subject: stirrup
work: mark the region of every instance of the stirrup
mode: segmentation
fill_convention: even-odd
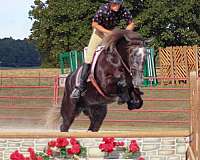
[[[79,99],[80,97],[85,95],[87,90],[88,89],[85,89],[81,91],[79,88],[75,88],[72,92],[70,96],[70,98],[75,99]]]
[[[118,98],[117,104],[121,105],[125,103],[125,101],[120,98]]]
[[[75,99],[79,99],[81,97],[81,93],[80,89],[76,88],[72,91],[72,92],[70,96],[70,98]]]

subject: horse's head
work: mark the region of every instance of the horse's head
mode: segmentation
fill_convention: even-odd
[[[112,34],[106,38],[105,43],[106,41],[105,48],[111,52],[114,52],[112,51],[119,53],[119,56],[121,56],[125,69],[128,71],[132,78],[132,84],[136,87],[140,87],[143,82],[143,76],[144,64],[146,56],[146,52],[145,43],[142,37],[139,33],[127,30],[120,30],[116,29],[118,30],[114,30]]]
[[[130,69],[130,73],[132,77],[132,82],[135,87],[137,87],[141,86],[142,83],[143,85],[143,74],[144,66],[146,55],[146,49],[144,45],[145,43],[143,40],[143,39],[138,33],[130,31],[126,31],[124,35],[125,40],[127,41],[127,45],[126,45],[128,57],[128,64]]]

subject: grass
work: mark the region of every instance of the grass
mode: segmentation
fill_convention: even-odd
[[[60,69],[58,68],[53,68],[41,69],[37,68],[39,69],[0,69],[0,75],[3,76],[55,76],[59,74],[60,73]]]
[[[13,119],[2,119],[0,122],[0,128],[4,129],[9,128],[22,129],[37,128],[42,129],[46,129],[44,126],[45,122],[44,119],[48,110],[52,105],[53,98],[47,99],[14,99],[0,99],[0,117],[6,117],[4,116],[15,117],[23,117],[30,118],[25,120],[23,119],[19,120]],[[174,113],[148,112],[150,113],[142,112],[128,111],[126,105],[122,105],[120,106],[115,103],[109,105],[108,112],[106,119],[119,120],[144,120],[151,121],[149,120],[164,121],[189,121],[190,118],[189,113],[182,112]],[[102,130],[122,130],[154,130],[158,128],[162,128],[164,130],[180,129],[180,130],[189,128],[189,124],[179,123],[175,124],[169,123],[154,123],[132,122],[123,123],[119,122],[107,122],[105,121],[102,126]],[[57,76],[61,70],[57,69],[19,69],[15,70],[14,69],[10,70],[0,70],[0,77],[13,76],[30,76],[34,77],[45,76]],[[10,89],[0,88],[0,96],[43,96],[53,97],[53,88],[41,89]],[[141,108],[144,110],[176,110],[189,109],[190,107],[189,102],[181,101],[174,102],[144,101],[144,106]],[[8,79],[0,78],[0,85],[15,85],[40,86],[44,85],[51,86],[53,85],[54,79],[53,78],[35,79],[31,78],[27,79],[6,78]],[[164,90],[160,91],[154,90],[144,90],[144,98],[169,98],[184,99],[189,98],[189,91],[185,90],[173,91]],[[72,125],[72,129],[82,129],[86,130],[89,125],[89,121],[81,122],[75,119],[75,123]],[[4,107],[6,106],[17,106],[24,107],[21,109],[9,109]],[[123,109],[127,111],[123,112],[114,112],[109,110],[112,109]],[[82,115],[77,119],[87,119],[87,116]],[[62,97],[63,91],[61,88],[60,92],[60,96]],[[40,109],[31,109],[35,107],[44,107]],[[32,118],[38,118],[38,120],[30,120]],[[171,86],[163,86],[166,88],[173,87]]]

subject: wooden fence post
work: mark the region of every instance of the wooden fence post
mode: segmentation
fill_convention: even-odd
[[[200,47],[196,45],[194,46],[195,58],[195,64],[197,75],[200,76]]]
[[[190,153],[191,157],[195,156],[195,160],[200,160],[200,126],[199,128],[200,122],[200,116],[199,118],[200,112],[200,79],[199,79],[196,71],[190,73],[190,78],[191,96],[191,133],[191,139],[190,148],[191,146]]]

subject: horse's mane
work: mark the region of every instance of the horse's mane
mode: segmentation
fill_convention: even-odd
[[[114,29],[111,34],[110,34],[104,38],[102,44],[105,48],[107,50],[112,51],[114,47],[115,49],[116,47],[116,46],[119,41],[120,40],[124,38],[127,42],[130,50],[130,47],[140,46],[143,45],[143,38],[139,33],[128,30],[126,30]]]

